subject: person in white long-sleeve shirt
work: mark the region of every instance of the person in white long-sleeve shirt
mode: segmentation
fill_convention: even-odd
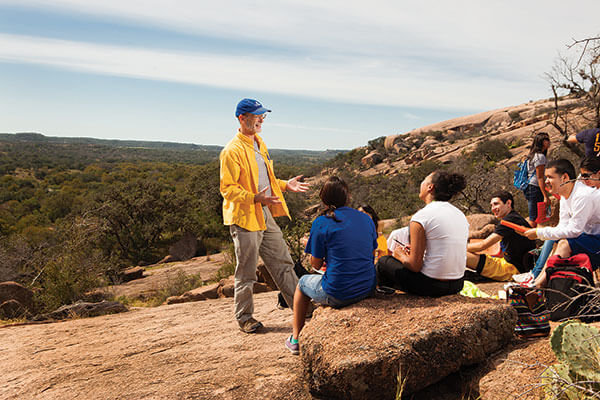
[[[545,174],[545,182],[551,193],[556,193],[561,196],[559,224],[554,227],[537,228],[526,231],[523,235],[531,239],[558,240],[558,243],[555,254],[565,258],[569,257],[574,254],[584,253],[588,255],[594,269],[600,267],[600,191],[577,181],[575,170],[572,164],[567,159],[558,159],[547,163]],[[536,286],[544,286],[546,282],[545,268],[535,281]]]

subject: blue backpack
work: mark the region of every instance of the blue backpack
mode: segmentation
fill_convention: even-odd
[[[527,187],[529,182],[528,169],[528,160],[526,159],[518,164],[518,169],[514,172],[514,176],[513,183],[514,187],[520,190],[525,190]]]

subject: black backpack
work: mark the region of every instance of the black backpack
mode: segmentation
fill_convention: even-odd
[[[594,282],[592,268],[588,255],[582,253],[566,258],[562,258],[556,255],[552,256],[548,259],[546,271],[547,275],[548,285],[546,292],[546,306],[550,313],[550,320],[557,321],[575,317],[585,320],[589,320],[592,314],[598,313],[593,303]]]

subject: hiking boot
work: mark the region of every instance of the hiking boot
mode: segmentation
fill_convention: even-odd
[[[247,320],[242,322],[243,321],[238,321],[239,326],[241,331],[245,332],[246,333],[254,333],[259,329],[263,327],[263,324],[253,318],[251,318]]]
[[[292,335],[286,339],[285,345],[286,347],[292,354],[297,355],[299,354],[299,344],[298,342],[294,343],[292,343],[293,335]]]

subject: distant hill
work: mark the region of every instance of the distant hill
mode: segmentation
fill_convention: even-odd
[[[90,144],[126,148],[140,148],[153,149],[176,150],[187,150],[219,152],[222,148],[221,146],[211,145],[199,145],[187,143],[164,142],[148,141],[122,140],[116,140],[76,137],[74,138],[45,136],[43,134],[32,132],[25,132],[21,133],[0,133],[0,141],[14,141],[27,142],[46,143],[69,144]]]
[[[86,164],[92,162],[151,161],[191,163],[204,164],[218,159],[219,154],[223,147],[214,145],[199,145],[188,143],[124,140],[113,140],[90,138],[71,138],[46,136],[40,133],[30,132],[21,133],[0,133],[0,162],[6,162],[15,152],[25,157],[29,155],[43,156],[45,162],[53,158],[57,161],[61,159],[77,160]],[[330,150],[320,151],[304,150],[270,149],[270,154],[276,162],[292,165],[303,166],[320,164],[346,151],[342,150]]]

